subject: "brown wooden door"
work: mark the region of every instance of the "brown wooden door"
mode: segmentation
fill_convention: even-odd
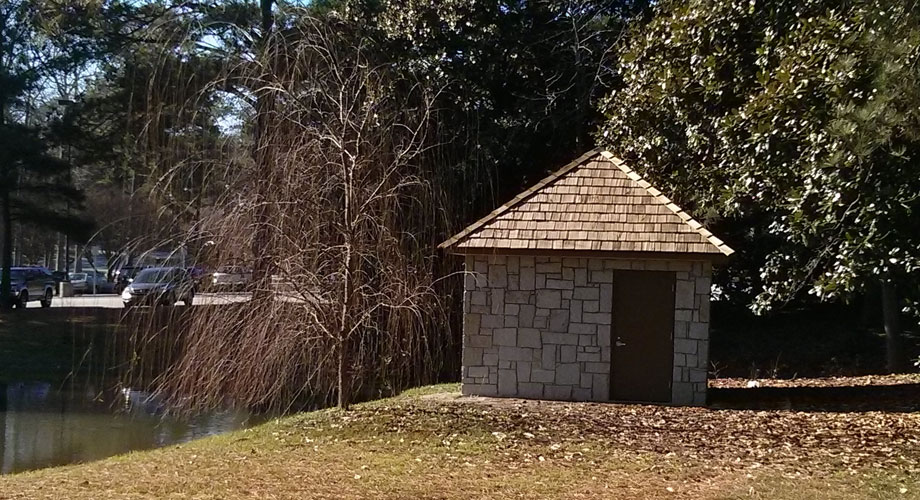
[[[611,399],[625,401],[670,402],[673,367],[673,342],[675,273],[671,272],[645,271],[616,271],[614,278],[612,333]]]

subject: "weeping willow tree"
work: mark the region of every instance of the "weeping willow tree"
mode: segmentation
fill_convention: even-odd
[[[366,398],[438,379],[442,366],[451,364],[453,339],[436,286],[441,262],[435,258],[433,241],[444,231],[439,196],[428,183],[435,120],[433,104],[439,93],[397,66],[380,44],[372,43],[360,25],[335,16],[314,17],[309,9],[287,9],[275,22],[273,11],[247,11],[246,19],[261,19],[243,39],[251,41],[243,57],[225,58],[222,65],[204,65],[212,81],[202,85],[191,72],[185,81],[174,76],[190,69],[182,57],[163,56],[172,63],[151,74],[146,106],[148,142],[168,151],[182,148],[177,130],[189,130],[202,117],[193,110],[219,95],[229,96],[243,109],[238,137],[226,137],[227,145],[213,149],[207,165],[206,206],[172,243],[179,246],[206,239],[209,245],[198,247],[197,260],[212,269],[241,263],[254,269],[250,290],[235,303],[128,316],[140,333],[129,350],[147,353],[133,358],[125,383],[153,376],[159,393],[177,410],[195,411],[228,403],[280,411],[296,405],[335,403],[344,408],[356,397]],[[186,154],[173,163],[170,155],[159,154],[150,166],[151,196],[160,196],[167,207],[173,187],[191,165]],[[169,357],[150,352],[149,346],[161,344],[166,334]],[[172,25],[162,37],[177,41],[182,31]],[[220,51],[232,46],[231,35],[210,48]],[[157,79],[177,83],[170,95]]]

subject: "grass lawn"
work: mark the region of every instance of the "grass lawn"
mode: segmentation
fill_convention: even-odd
[[[853,413],[717,410],[605,404],[574,404],[458,397],[456,384],[417,389],[394,398],[359,405],[347,413],[329,410],[294,415],[248,430],[158,450],[134,453],[93,463],[49,469],[0,477],[0,498],[394,498],[733,498],[796,499],[819,498],[920,498],[920,415],[912,413]]]

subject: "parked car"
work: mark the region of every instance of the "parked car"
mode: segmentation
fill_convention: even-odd
[[[174,267],[160,267],[156,268],[148,268],[138,273],[131,283],[124,289],[121,295],[125,307],[130,307],[138,305],[164,305],[171,306],[181,301],[188,305],[192,305],[195,293],[194,281],[186,269]]]
[[[46,308],[51,306],[54,293],[55,282],[51,272],[46,269],[39,267],[13,267],[11,270],[11,293],[15,301],[14,306],[24,309],[29,301],[40,301],[42,307]]]
[[[87,286],[87,274],[82,272],[77,273],[73,272],[68,274],[69,280],[73,288],[75,294],[80,294],[85,293]]]
[[[115,285],[106,279],[105,272],[89,271],[88,272],[70,273],[69,277],[75,293],[85,294],[112,293]]]
[[[211,278],[210,287],[215,290],[236,290],[245,288],[252,278],[252,272],[238,266],[225,266],[212,273]]]
[[[142,266],[122,266],[113,273],[113,284],[114,292],[120,294],[133,280],[137,275],[140,272],[146,268]]]

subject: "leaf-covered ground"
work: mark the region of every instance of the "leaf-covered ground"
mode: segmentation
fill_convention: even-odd
[[[45,470],[0,478],[0,498],[577,498],[920,498],[920,413],[854,413],[724,410],[608,404],[580,404],[458,397],[455,386],[439,386],[396,398],[361,405],[346,413],[330,410],[297,415],[248,430],[170,448],[133,454],[89,464]]]

